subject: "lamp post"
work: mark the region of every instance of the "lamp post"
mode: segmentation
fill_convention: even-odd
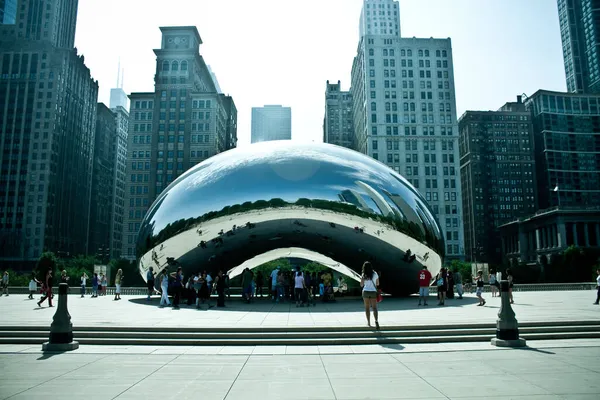
[[[58,307],[54,316],[51,326],[49,341],[44,343],[43,342],[42,350],[51,352],[70,351],[79,348],[79,343],[73,340],[73,332],[71,318],[67,308],[68,288],[68,283],[60,283],[59,288],[59,296]]]

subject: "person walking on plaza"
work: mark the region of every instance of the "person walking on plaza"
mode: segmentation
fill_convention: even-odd
[[[300,306],[304,307],[303,296],[303,292],[305,288],[305,283],[304,278],[301,271],[300,272],[300,268],[297,269],[296,275],[294,279],[294,291],[296,302],[296,307],[300,307]]]
[[[497,277],[495,271],[491,270],[489,276],[489,283],[492,295],[492,297],[500,296],[499,295],[497,288]]]
[[[446,269],[442,267],[439,274],[438,275],[436,285],[437,285],[438,295],[439,300],[438,305],[445,305],[445,299],[447,288],[448,283],[447,278],[447,271]]]
[[[97,298],[98,296],[98,274],[96,273],[94,273],[94,277],[92,279],[92,289],[93,289],[91,298]]]
[[[118,269],[117,273],[115,277],[115,296],[114,300],[119,300],[121,299],[120,294],[121,296],[121,286],[123,278],[124,278],[122,269]]]
[[[148,292],[147,297],[147,301],[151,301],[151,297],[154,293],[155,285],[155,274],[153,270],[153,267],[149,267],[149,269],[147,272],[147,286]]]
[[[446,298],[449,299],[454,299],[454,280],[452,272],[448,269],[447,270],[447,289]]]
[[[106,292],[108,284],[108,279],[106,274],[103,274],[102,277],[102,293],[100,293],[104,296],[106,296]]]
[[[278,298],[278,288],[277,290],[278,282],[278,274],[280,270],[280,266],[277,266],[271,273],[270,278],[271,276],[271,290],[273,298],[273,301],[276,301]]]
[[[81,279],[81,296],[82,298],[85,296],[86,290],[86,284],[88,277],[86,273],[84,272],[83,272],[80,279]]]
[[[227,280],[226,282],[225,276],[222,270],[219,270],[218,274],[215,280],[216,290],[218,295],[217,300],[217,307],[225,307],[225,289],[227,285]]]
[[[242,295],[244,300],[248,303],[250,303],[251,299],[252,287],[252,274],[248,267],[243,271],[242,276]]]
[[[454,276],[454,282],[456,286],[456,290],[458,295],[458,299],[462,299],[464,291],[462,281],[462,275],[458,269],[455,269],[453,276]]]
[[[53,307],[52,302],[52,287],[53,283],[52,272],[51,270],[48,270],[42,287],[42,292],[43,290],[44,295],[37,304],[39,308],[43,302],[47,299],[48,299],[49,307]]]
[[[362,288],[362,294],[368,326],[371,327],[370,319],[371,309],[373,310],[373,317],[374,315],[376,329],[379,330],[380,328],[378,321],[377,296],[377,289],[379,285],[379,276],[373,269],[372,264],[368,260],[363,264],[360,284]]]
[[[482,296],[483,290],[484,288],[483,271],[479,270],[477,273],[476,284],[477,289],[476,290],[476,295],[479,300],[479,302],[478,306],[484,306],[486,303]]]
[[[9,282],[9,272],[7,271],[5,271],[2,278],[2,282],[3,294],[6,294],[4,295],[9,296],[8,288]]]
[[[264,279],[262,272],[263,271],[258,271],[256,275],[256,293],[257,297],[259,294],[261,298],[263,297],[263,293]]]
[[[31,274],[31,279],[29,283],[29,294],[28,299],[32,299],[34,298],[33,296],[37,290],[37,285],[41,282],[36,279],[35,274]]]
[[[513,296],[513,278],[512,274],[511,269],[507,269],[506,272],[506,280],[508,281],[509,287],[508,291],[510,302],[512,305],[514,303]]]
[[[173,305],[173,309],[179,309],[182,287],[182,282],[183,278],[182,273],[182,267],[178,267],[176,271],[176,272],[171,273],[171,277],[174,278],[173,287],[174,292]]]
[[[596,301],[592,304],[597,305],[599,305],[600,303],[600,268],[596,270],[597,274],[597,278],[596,276],[597,286],[597,296]]]
[[[171,305],[168,296],[168,289],[169,277],[167,269],[165,267],[165,270],[164,268],[159,276],[159,280],[161,287],[161,298],[159,306],[162,307]]]
[[[421,302],[423,299],[424,307],[428,305],[427,301],[429,294],[429,286],[431,282],[432,276],[428,270],[425,264],[419,273],[418,277],[419,281],[419,301],[418,306],[421,306]]]

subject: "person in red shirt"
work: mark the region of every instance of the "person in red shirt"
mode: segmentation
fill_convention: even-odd
[[[428,271],[427,266],[423,266],[422,270],[419,273],[419,301],[418,305],[421,306],[421,301],[423,298],[424,305],[427,306],[427,299],[429,295],[429,287],[432,277],[431,273]]]

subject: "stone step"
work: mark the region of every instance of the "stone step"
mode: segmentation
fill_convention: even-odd
[[[357,338],[284,338],[254,339],[209,339],[165,338],[161,339],[153,338],[109,338],[105,337],[75,338],[81,345],[134,345],[157,346],[259,346],[282,345],[302,345],[306,346],[325,345],[356,345],[379,344],[435,343],[462,342],[483,342],[488,341],[495,335],[485,334],[476,334],[472,335],[442,336],[419,336],[409,337],[387,336],[377,336]],[[522,334],[521,337],[530,340],[548,340],[600,338],[600,332],[561,332],[557,333],[546,333]],[[46,337],[37,337],[27,336],[25,337],[0,337],[0,344],[40,344],[47,341]]]
[[[154,339],[158,340],[171,339],[175,340],[184,339],[222,339],[249,340],[280,339],[284,340],[293,339],[348,338],[395,337],[450,336],[489,335],[494,336],[496,332],[495,328],[472,328],[468,329],[386,330],[336,331],[298,332],[293,331],[269,332],[212,332],[208,331],[196,332],[165,332],[157,330],[151,331],[107,330],[100,331],[86,330],[74,330],[74,336],[79,339],[101,337],[116,339]],[[553,327],[549,326],[531,327],[520,327],[520,334],[539,334],[585,332],[600,332],[600,326],[582,326],[574,325]],[[19,337],[40,337],[45,338],[49,337],[49,329],[41,329],[36,331],[10,330],[0,330],[0,338]]]

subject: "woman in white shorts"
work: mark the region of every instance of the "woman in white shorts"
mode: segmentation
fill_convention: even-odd
[[[378,321],[377,296],[377,288],[379,285],[379,275],[374,271],[371,263],[367,261],[363,264],[361,280],[361,287],[363,288],[362,295],[364,303],[366,316],[369,328],[371,326],[370,321],[370,311],[372,308],[375,321],[376,329],[380,329]]]

